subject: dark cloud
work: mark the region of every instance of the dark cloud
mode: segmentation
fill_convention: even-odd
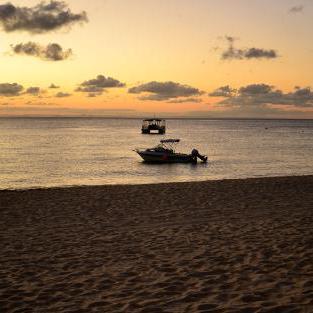
[[[54,96],[58,98],[63,98],[71,96],[71,95],[72,94],[63,92],[59,92]]]
[[[313,92],[310,87],[300,88],[301,87],[296,87],[293,92],[284,93],[282,90],[277,89],[273,86],[265,84],[253,84],[239,88],[236,94],[221,101],[219,104],[224,105],[236,106],[240,107],[257,106],[262,106],[266,107],[269,105],[282,105],[291,106],[299,108],[313,108]]]
[[[301,87],[296,87],[294,92],[288,94],[287,97],[285,104],[293,104],[297,106],[312,107],[313,107],[313,92],[311,88],[309,87],[299,88]]]
[[[236,91],[236,89],[232,89],[231,87],[227,85],[228,86],[223,86],[218,88],[214,91],[210,93],[209,92],[209,96],[214,97],[229,97],[233,96]]]
[[[299,6],[294,6],[289,9],[289,12],[292,13],[299,13],[303,12],[304,6],[302,5],[297,5]]]
[[[86,81],[81,84],[81,86],[86,87],[108,88],[120,87],[124,87],[126,85],[115,79],[110,77],[106,77],[102,75],[98,75],[96,79],[93,79]]]
[[[10,97],[19,96],[23,90],[24,88],[23,86],[16,83],[1,83],[0,86],[0,96],[5,96]]]
[[[161,82],[151,81],[153,82],[146,83],[129,89],[128,92],[134,94],[148,93],[149,94],[140,97],[141,100],[151,100],[158,101],[169,100],[174,98],[185,97],[197,96],[203,94],[199,89],[191,87],[187,85],[183,85],[175,82],[170,81],[166,82]]]
[[[32,56],[41,58],[41,59],[49,61],[60,61],[64,60],[68,58],[72,55],[72,49],[64,50],[59,44],[55,43],[51,43],[46,46],[42,46],[37,43],[33,42],[29,42],[27,43],[22,43],[15,45],[11,46],[12,50],[15,54]]]
[[[111,77],[106,77],[102,75],[98,75],[97,78],[85,81],[82,83],[80,85],[76,90],[76,91],[88,93],[89,95],[87,96],[92,97],[99,96],[109,88],[119,88],[127,86],[116,79],[115,79]]]
[[[61,87],[59,86],[58,86],[52,83],[49,87],[51,89],[57,89]]]
[[[37,96],[41,93],[41,89],[38,87],[30,87],[26,89],[25,93],[28,94],[35,96]]]
[[[255,47],[244,49],[239,49],[235,48],[234,43],[236,39],[235,38],[230,36],[226,36],[225,39],[226,39],[228,44],[228,48],[223,52],[221,58],[224,60],[231,60],[235,59],[239,60],[248,59],[274,59],[278,57],[278,55],[276,51],[272,49],[268,49],[268,50],[260,48],[255,48]]]
[[[86,12],[82,12],[78,14],[73,14],[64,1],[55,1],[53,0],[48,3],[42,2],[33,7],[23,7],[15,6],[10,3],[0,5],[0,24],[5,32],[26,31],[30,33],[44,33],[56,30],[65,27],[69,27],[76,23],[88,22]]]
[[[239,94],[242,95],[248,95],[246,96],[253,95],[258,95],[269,94],[272,90],[273,86],[272,86],[265,84],[253,84],[242,87],[239,90]]]
[[[260,58],[264,58],[268,59],[277,58],[278,56],[275,50],[272,49],[268,50],[257,48],[248,48],[250,49],[244,50],[244,57],[247,59],[255,58],[259,59]]]

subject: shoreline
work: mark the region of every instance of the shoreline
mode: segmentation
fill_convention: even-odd
[[[229,178],[206,180],[184,181],[163,182],[151,183],[145,183],[123,184],[105,184],[99,185],[101,184],[93,185],[70,185],[50,186],[44,187],[38,186],[26,188],[8,188],[0,189],[0,193],[8,191],[12,192],[25,191],[30,191],[51,190],[83,188],[100,188],[111,187],[113,186],[117,188],[119,187],[132,186],[157,186],[179,184],[197,184],[215,182],[220,182],[237,181],[237,182],[254,180],[281,179],[309,177],[313,177],[313,174],[303,174],[305,175],[269,176],[250,177],[244,178]]]
[[[55,312],[80,313],[99,312],[170,313],[174,312],[219,313],[307,313],[313,311],[313,184],[313,176],[280,177],[137,185],[115,185],[4,191],[0,192],[0,311],[5,313],[32,312]]]

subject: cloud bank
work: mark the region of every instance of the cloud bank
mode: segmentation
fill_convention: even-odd
[[[281,105],[299,108],[301,109],[306,108],[313,108],[313,92],[310,87],[297,87],[291,92],[285,93],[281,90],[277,89],[273,86],[266,84],[251,84],[246,86],[241,87],[237,90],[233,89],[233,93],[228,95],[225,93],[223,100],[218,103],[221,105],[243,107],[253,106],[255,107],[259,106],[277,105]],[[225,87],[220,87],[218,90]],[[209,95],[215,94],[214,92]]]
[[[174,98],[185,97],[198,96],[202,94],[200,90],[196,88],[170,81],[166,82],[159,82],[153,81],[148,83],[142,84],[135,87],[129,89],[128,92],[132,94],[139,94],[146,93],[138,99],[145,100],[162,101],[166,100],[170,100]]]
[[[0,24],[5,32],[24,31],[34,34],[44,33],[57,30],[66,27],[71,27],[73,24],[87,22],[87,15],[85,11],[77,14],[71,12],[67,4],[63,1],[59,1],[51,0],[49,3],[41,2],[37,5],[33,7],[28,7],[16,6],[10,3],[0,5]]]
[[[40,58],[47,61],[60,61],[65,60],[71,56],[72,54],[72,49],[64,50],[59,44],[55,43],[51,43],[46,46],[42,46],[37,43],[33,42],[29,42],[27,43],[22,43],[15,45],[11,46],[12,50],[15,54],[31,56]]]

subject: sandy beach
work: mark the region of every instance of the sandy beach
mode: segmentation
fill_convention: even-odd
[[[168,184],[83,187],[17,191],[0,191],[0,312],[78,312],[140,312],[144,313],[179,312],[284,313],[313,312],[313,176],[303,176]]]

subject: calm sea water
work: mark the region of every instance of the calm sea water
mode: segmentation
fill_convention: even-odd
[[[0,189],[7,189],[77,185],[126,184],[171,182],[271,176],[313,174],[313,121],[281,120],[167,120],[167,136],[140,134],[141,120],[92,118],[0,118]],[[163,138],[177,138],[182,140],[178,150],[189,153],[195,146],[201,153],[208,154],[209,163],[194,165],[187,164],[153,165],[144,164],[136,153],[131,150],[140,147],[153,147]]]

